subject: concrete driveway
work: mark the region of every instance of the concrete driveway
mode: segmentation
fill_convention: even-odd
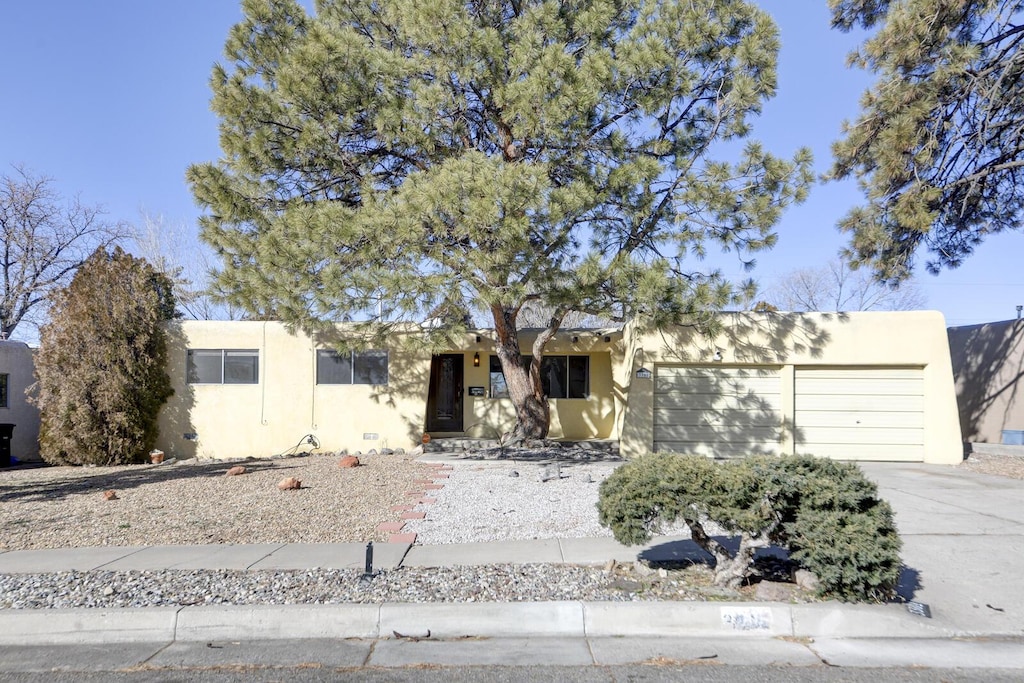
[[[1024,634],[1024,481],[975,473],[949,466],[891,463],[860,463],[866,474],[878,484],[880,496],[890,502],[895,511],[898,528],[904,543],[902,555],[906,568],[900,590],[903,597],[929,605],[935,625],[962,632],[1016,635]]]

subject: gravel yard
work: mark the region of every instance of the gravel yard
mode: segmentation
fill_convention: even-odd
[[[960,464],[960,468],[979,473],[1007,477],[1017,479],[1024,479],[1024,456],[998,455],[971,453],[969,457]]]
[[[249,473],[227,478],[223,473],[236,462],[191,462],[111,468],[42,468],[0,471],[0,548],[7,550],[70,546],[288,542],[339,542],[385,540],[375,525],[398,518],[390,506],[409,503],[405,492],[419,488],[413,481],[426,478],[428,469],[408,456],[364,456],[361,468],[340,469],[337,456],[315,456],[243,462]],[[492,565],[475,567],[407,568],[382,572],[366,585],[355,570],[259,571],[190,570],[69,572],[32,574],[0,574],[0,609],[96,608],[220,604],[317,604],[359,602],[499,602],[559,600],[759,600],[753,585],[734,592],[712,587],[706,566],[654,570],[638,563],[601,568],[564,565]],[[427,520],[409,522],[403,531],[417,531],[421,543],[611,535],[597,524],[597,488],[618,462],[563,462],[557,472],[539,461],[464,461],[456,462],[447,485],[436,493],[436,502],[425,507]],[[1024,479],[1024,457],[973,455],[959,467],[979,472]],[[302,480],[302,490],[280,492],[275,484],[287,476]],[[119,498],[107,502],[101,493],[113,489]],[[808,595],[796,591],[793,601],[810,600]]]
[[[239,461],[183,461],[160,464],[110,467],[46,467],[0,471],[0,550],[12,550],[69,547],[308,542],[315,543],[386,541],[386,534],[375,530],[378,524],[398,519],[391,506],[409,502],[405,493],[414,488],[413,481],[423,477],[427,468],[408,455],[364,456],[360,468],[338,468],[338,456],[312,455],[303,457]],[[303,482],[300,490],[279,491],[276,484],[288,476]],[[248,472],[239,476],[225,476],[225,472],[234,465],[244,465]],[[105,501],[103,491],[114,490],[118,499]]]

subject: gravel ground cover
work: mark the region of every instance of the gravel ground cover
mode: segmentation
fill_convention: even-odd
[[[300,571],[199,571],[195,570],[66,572],[58,574],[22,574],[0,575],[0,609],[99,608],[213,605],[385,603],[389,602],[505,602],[561,600],[578,601],[609,601],[739,599],[753,590],[727,591],[710,586],[710,573],[705,567],[660,572],[640,566],[628,565],[607,568],[541,564],[419,569],[405,568],[380,572],[369,581],[360,581],[360,571],[320,569]]]
[[[980,473],[1007,477],[1017,479],[1024,479],[1024,456],[998,455],[971,453],[959,466],[960,468]]]
[[[455,543],[562,538],[612,537],[612,532],[599,524],[597,507],[600,485],[622,462],[504,460],[500,461],[467,461],[453,463],[447,486],[433,494],[437,501],[426,508],[427,519],[410,521],[404,530],[418,533],[417,542],[429,545]],[[688,535],[688,529],[683,524],[662,528],[662,534]],[[708,531],[717,532],[713,524]]]
[[[118,468],[46,468],[0,472],[0,545],[3,549],[116,545],[287,542],[336,542],[384,540],[374,526],[397,518],[390,506],[409,502],[404,492],[415,488],[414,480],[424,478],[425,467],[408,456],[364,456],[361,468],[338,469],[336,456],[318,455],[306,457],[244,462],[250,473],[228,478],[223,473],[238,462],[192,462]],[[409,568],[380,572],[371,581],[360,581],[360,572],[351,570],[263,571],[186,570],[73,572],[0,575],[0,609],[149,607],[215,604],[301,604],[579,600],[597,601],[759,599],[755,586],[731,592],[713,587],[705,566],[650,568],[640,564],[593,566],[504,564],[479,567]],[[597,487],[619,463],[582,458],[553,464],[533,456],[527,460],[465,461],[455,463],[447,485],[436,493],[437,502],[426,507],[428,519],[407,524],[423,543],[439,543],[611,535],[597,524]],[[1024,457],[973,455],[959,467],[995,475],[1024,478]],[[275,483],[290,475],[303,481],[303,490],[279,492]],[[767,578],[781,579],[783,568],[762,567]],[[104,501],[103,490],[116,490],[118,500]],[[812,598],[796,590],[789,599],[803,602]]]
[[[386,541],[386,534],[374,530],[379,523],[398,519],[391,506],[409,502],[405,493],[414,488],[413,481],[423,477],[427,468],[409,455],[363,456],[358,468],[338,468],[339,456],[322,455],[239,461],[184,461],[112,467],[46,467],[0,471],[0,550],[11,550],[70,547],[310,542],[318,543]],[[279,491],[276,484],[289,476],[303,482],[300,490]],[[246,474],[226,477],[225,472],[234,465],[246,466]],[[114,490],[116,500],[105,500],[103,491]]]

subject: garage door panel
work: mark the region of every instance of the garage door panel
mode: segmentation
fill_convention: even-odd
[[[665,394],[683,392],[691,394],[719,395],[777,394],[779,390],[779,380],[777,375],[773,377],[737,378],[730,378],[718,379],[699,376],[694,377],[676,376],[664,378],[659,377],[655,386],[655,394]]]
[[[819,395],[897,395],[916,396],[921,395],[923,387],[923,381],[910,379],[872,379],[868,380],[852,379],[844,380],[809,378],[797,378],[795,389],[797,396]]]
[[[924,445],[905,445],[895,449],[872,444],[805,444],[797,446],[796,453],[802,455],[810,455],[845,460],[878,461],[911,462],[921,462],[924,458]]]
[[[681,425],[685,426],[710,425],[720,427],[731,424],[741,424],[751,426],[778,426],[780,422],[779,413],[772,411],[761,411],[753,412],[749,411],[729,410],[714,411],[710,410],[688,409],[679,410],[659,408],[655,415],[655,425]]]
[[[730,443],[738,443],[744,445],[756,444],[766,441],[777,441],[779,436],[779,428],[772,426],[759,427],[751,426],[742,426],[722,427],[707,425],[684,426],[680,425],[656,425],[654,429],[654,441],[676,441]]]
[[[816,427],[839,428],[909,428],[923,429],[921,412],[890,412],[868,411],[806,411],[801,413],[799,426],[806,428]]]
[[[799,369],[800,373],[812,373],[815,378],[845,381],[852,380],[859,381],[875,379],[909,379],[917,381],[921,380],[921,369],[913,367],[858,367],[856,368],[809,368]]]
[[[914,445],[923,443],[923,429],[903,429],[899,428],[879,429],[846,428],[828,427],[810,427],[797,425],[796,430],[797,437],[800,442],[806,444],[851,443],[858,443],[880,445]]]
[[[741,396],[727,396],[711,394],[688,394],[681,391],[676,393],[658,396],[656,400],[659,407],[671,410],[726,410],[739,408],[744,410],[781,412],[781,398],[779,394],[748,394]]]
[[[718,457],[738,457],[759,453],[778,453],[782,418],[779,371],[775,368],[747,368],[672,366],[657,366],[655,383],[654,440],[656,449],[681,453],[690,453]]]
[[[876,395],[806,395],[797,394],[795,398],[795,411],[800,412],[837,411],[874,411],[878,409],[879,401]],[[898,412],[913,412],[922,413],[924,409],[924,397],[920,395],[888,395],[885,400],[886,410]]]
[[[795,448],[798,453],[848,459],[919,461],[924,458],[924,390],[923,373],[920,368],[833,368],[823,369],[797,368],[795,372],[794,429]]]
[[[779,455],[778,447],[772,444],[743,445],[723,442],[714,444],[678,442],[663,442],[655,441],[654,448],[655,452],[667,452],[688,455],[697,455],[716,458],[741,458],[753,455]]]

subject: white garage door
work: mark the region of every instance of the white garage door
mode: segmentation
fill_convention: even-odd
[[[654,406],[654,450],[703,455],[711,457],[741,457],[754,454],[777,454],[779,450],[781,415],[779,370],[768,367],[732,368],[713,366],[672,366],[660,365],[656,367]]]
[[[924,392],[923,371],[918,368],[879,368],[799,369],[795,371],[795,443],[797,453],[853,460],[923,461],[924,456]]]

